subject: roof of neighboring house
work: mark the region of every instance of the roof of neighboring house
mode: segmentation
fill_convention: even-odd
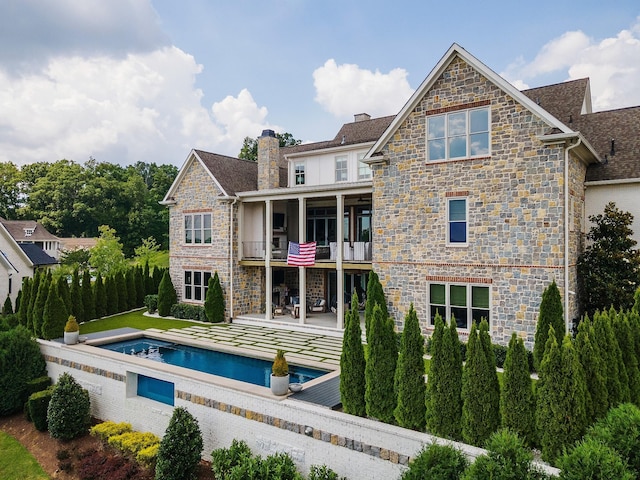
[[[34,266],[52,265],[58,263],[56,259],[50,256],[41,249],[38,245],[29,243],[18,244],[20,247],[28,257]]]
[[[60,249],[67,251],[71,251],[79,249],[90,249],[96,245],[98,238],[71,237],[59,237],[60,245]]]
[[[257,189],[258,166],[257,162],[207,152],[200,150],[193,150],[218,183],[227,196],[233,196],[237,192]]]
[[[57,237],[46,230],[39,222],[32,220],[7,220],[3,218],[0,218],[0,223],[2,223],[12,237],[19,243],[25,241],[29,242],[42,241],[57,241],[59,237]],[[31,231],[31,235],[27,235],[27,231]]]

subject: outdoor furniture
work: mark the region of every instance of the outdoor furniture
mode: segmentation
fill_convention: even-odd
[[[326,300],[324,299],[318,299],[310,308],[311,313],[312,312],[317,312],[324,313],[326,310]]]
[[[291,310],[291,314],[292,318],[299,318],[300,314],[300,304],[294,304]]]

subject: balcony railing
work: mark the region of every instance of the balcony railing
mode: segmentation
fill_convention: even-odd
[[[372,247],[371,242],[345,242],[343,245],[343,261],[354,262],[371,262],[372,258]],[[246,260],[264,260],[266,256],[266,242],[245,241],[241,243],[243,248],[242,258]],[[331,242],[328,246],[319,245],[316,249],[316,261],[322,262],[323,261],[335,262],[337,259],[338,242]],[[272,260],[286,260],[287,256],[287,248],[279,248],[272,244]]]

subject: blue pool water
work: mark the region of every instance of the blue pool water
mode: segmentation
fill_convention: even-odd
[[[100,345],[99,347],[113,351],[137,356],[169,364],[241,381],[261,386],[269,387],[272,362],[265,360],[242,356],[159,340],[144,338],[139,338],[130,340]],[[290,383],[304,383],[327,373],[326,371],[305,367],[289,365]]]

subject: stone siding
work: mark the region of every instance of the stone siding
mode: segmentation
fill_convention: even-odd
[[[424,329],[428,329],[428,277],[491,284],[491,331],[495,342],[507,343],[512,331],[517,331],[531,347],[542,291],[554,278],[564,296],[564,147],[543,145],[537,138],[550,128],[547,124],[460,59],[455,59],[410,114],[384,148],[388,165],[374,168],[374,230],[377,239],[373,255],[373,267],[378,273],[389,301],[390,313],[399,323],[413,302]],[[469,108],[489,105],[491,118],[490,156],[454,161],[426,162],[426,115],[462,108]],[[447,245],[447,199],[452,196],[465,196],[468,203],[468,246]],[[571,157],[570,179],[574,193],[574,225],[578,227],[584,196],[580,187],[586,169]],[[579,231],[571,241],[577,246]]]

